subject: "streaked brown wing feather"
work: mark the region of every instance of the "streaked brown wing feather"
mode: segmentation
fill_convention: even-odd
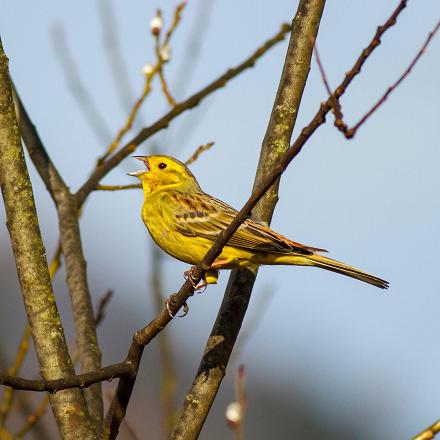
[[[175,201],[173,210],[176,230],[186,236],[202,237],[212,241],[216,239],[219,233],[229,225],[237,213],[235,209],[223,202],[205,193],[197,193],[190,196],[177,192],[168,195]],[[227,245],[249,250],[274,253],[286,253],[297,252],[303,254],[309,254],[315,251],[325,251],[325,250],[304,245],[290,240],[267,227],[248,219],[239,228],[229,241]]]

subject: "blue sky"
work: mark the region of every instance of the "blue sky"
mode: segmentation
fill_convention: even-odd
[[[323,417],[355,420],[366,416],[365,438],[408,438],[440,416],[438,335],[440,331],[437,251],[439,247],[439,99],[440,40],[436,38],[413,72],[350,142],[344,139],[329,120],[308,143],[283,176],[272,228],[297,241],[329,249],[330,256],[389,280],[392,286],[386,294],[368,285],[327,272],[309,268],[265,267],[260,271],[246,322],[258,315],[259,324],[242,349],[238,360],[247,366],[250,386],[265,382],[294,396],[298,386],[322,411]],[[110,132],[115,134],[128,114],[119,99],[104,49],[100,2],[45,2],[3,2],[0,26],[3,45],[10,60],[11,75],[51,156],[70,187],[75,191],[89,174],[96,158],[111,141],[97,136],[68,87],[64,71],[54,49],[54,28],[62,28],[81,77]],[[239,208],[250,194],[260,148],[282,68],[287,43],[282,43],[261,59],[255,66],[173,123],[170,129],[147,141],[138,151],[147,152],[153,147],[185,160],[198,145],[215,140],[215,146],[191,167],[204,190]],[[141,192],[94,193],[87,203],[81,223],[84,248],[95,301],[109,287],[116,291],[102,336],[105,363],[123,358],[132,333],[153,316],[152,303],[146,291],[149,274],[150,239],[140,219]],[[241,61],[295,14],[297,1],[221,1],[206,3],[202,20],[196,18],[203,2],[190,0],[172,43],[171,62],[165,67],[171,90],[180,89],[179,101]],[[348,124],[354,123],[405,69],[440,16],[440,2],[411,2],[341,101]],[[318,39],[321,58],[332,86],[336,85],[398,2],[340,0],[326,4]],[[132,94],[139,95],[143,85],[142,66],[154,59],[148,23],[159,5],[168,24],[175,2],[113,2],[117,20],[113,30],[119,41]],[[220,284],[191,299],[189,317],[169,325],[176,353],[196,366],[220,303],[228,274],[223,272]],[[57,239],[57,222],[53,206],[34,170],[30,165],[46,247],[51,256]],[[313,62],[294,135],[312,118],[326,94],[317,67]],[[156,81],[153,94],[144,107],[136,128],[155,121],[167,108]],[[164,256],[164,286],[169,294],[179,288],[186,265]],[[135,160],[127,159],[104,179],[105,183],[132,183],[126,172],[139,168]],[[12,312],[24,319],[17,289],[0,311],[7,323]],[[0,209],[0,238],[4,264],[12,264],[3,213]],[[68,333],[73,335],[61,276],[56,285]],[[190,34],[199,42],[200,55],[188,68],[186,46]],[[259,296],[270,294],[272,299],[262,312],[258,306]],[[189,375],[182,389],[188,389],[191,379]],[[126,91],[127,102],[135,99]]]

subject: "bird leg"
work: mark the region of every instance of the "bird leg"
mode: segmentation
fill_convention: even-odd
[[[188,270],[184,272],[184,276],[185,280],[190,282],[193,287],[195,291],[199,291],[202,289],[206,289],[207,283],[202,279],[199,284],[198,282],[197,284],[198,279],[193,274],[196,266],[190,266],[192,267]]]
[[[190,282],[197,293],[203,293],[206,288],[208,284],[216,284],[218,279],[219,273],[218,269],[212,268],[206,271],[201,281],[197,285],[197,280],[193,273],[195,266],[192,266],[189,270],[184,272],[184,278]]]
[[[170,307],[170,303],[175,304],[176,300],[176,293],[174,293],[170,295],[170,296],[165,302],[165,306],[168,312],[169,316],[174,320],[175,316],[171,311]],[[186,301],[185,301],[183,305],[183,312],[180,316],[179,314],[178,317],[185,317],[188,313],[189,311],[189,307]]]

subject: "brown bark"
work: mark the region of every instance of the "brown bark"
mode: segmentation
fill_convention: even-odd
[[[41,376],[45,379],[55,379],[74,375],[74,371],[68,351],[49,276],[44,245],[42,241],[31,184],[25,162],[13,102],[8,69],[8,61],[0,42],[0,181],[5,207],[8,226],[24,301],[40,366]],[[60,391],[50,397],[51,403],[61,435],[64,439],[90,438],[94,436],[84,399],[79,389]]]

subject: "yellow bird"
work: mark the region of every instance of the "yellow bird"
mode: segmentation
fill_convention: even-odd
[[[135,156],[146,165],[146,169],[133,172],[128,174],[140,178],[143,187],[144,199],[142,210],[143,221],[156,244],[171,256],[189,264],[196,265],[201,261],[216,239],[219,233],[226,228],[237,214],[237,210],[222,201],[203,192],[196,179],[189,169],[181,162],[169,155]],[[279,234],[268,227],[247,218],[227,243],[204,277],[205,285],[216,283],[219,269],[253,268],[259,265],[293,265],[317,267],[355,278],[383,289],[388,289],[388,282],[358,269],[317,254],[326,250],[297,243]]]

